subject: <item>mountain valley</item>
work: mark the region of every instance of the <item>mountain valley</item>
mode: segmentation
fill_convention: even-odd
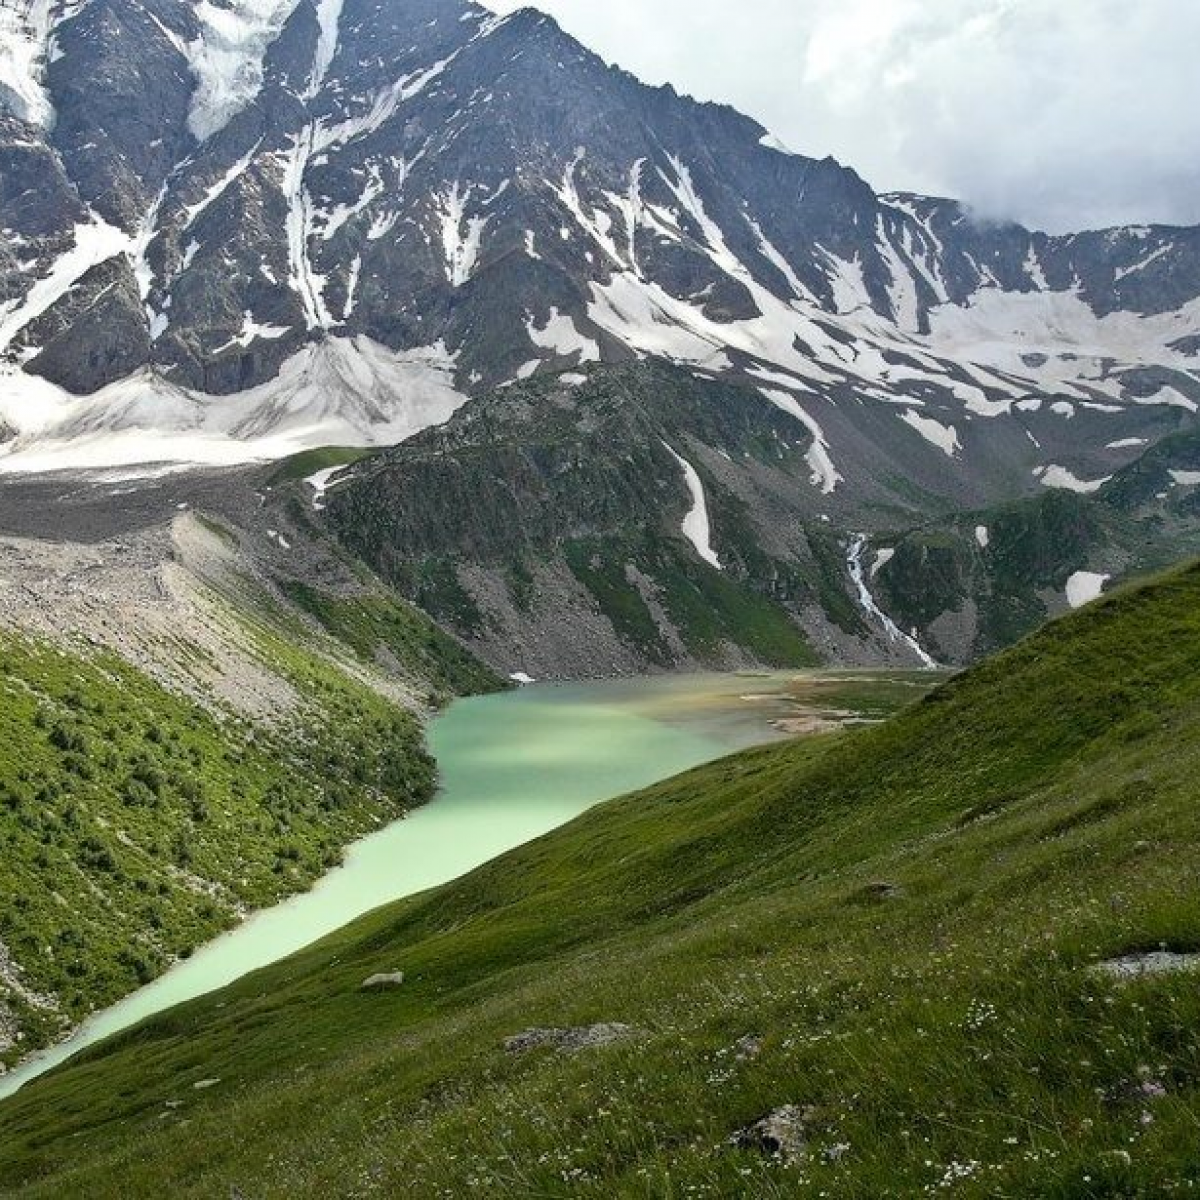
[[[0,0],[0,1194],[17,1196],[790,1196],[1145,1197],[1185,1193],[1199,1176],[1196,905],[1200,507],[1200,226],[1135,225],[1054,235],[987,218],[955,199],[877,190],[848,165],[795,152],[736,109],[640,82],[530,7],[503,15],[470,0]],[[86,1026],[263,912],[285,921],[375,835],[412,825],[473,845],[465,825],[439,825],[448,777],[455,820],[477,822],[486,853],[361,904],[217,981],[90,1036]],[[456,810],[459,761],[437,749],[438,720],[495,702],[473,743],[471,803]],[[556,732],[538,740],[537,713],[558,706]]]

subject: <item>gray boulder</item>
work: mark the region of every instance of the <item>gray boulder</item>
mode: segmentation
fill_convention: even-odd
[[[788,1163],[799,1163],[807,1157],[808,1148],[807,1127],[810,1115],[808,1110],[794,1105],[788,1105],[775,1110],[756,1122],[738,1131],[729,1141],[739,1149],[757,1151]]]
[[[361,991],[384,991],[397,989],[404,984],[405,978],[403,971],[376,974],[366,979],[361,986]]]
[[[629,1025],[618,1023],[603,1023],[585,1027],[564,1028],[533,1028],[505,1039],[504,1049],[513,1054],[522,1053],[537,1049],[548,1048],[569,1054],[610,1045],[636,1037],[640,1031]]]

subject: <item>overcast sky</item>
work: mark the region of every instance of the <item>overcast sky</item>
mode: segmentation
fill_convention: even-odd
[[[1195,0],[543,0],[538,5],[588,46],[652,83],[670,82],[699,98],[727,101],[756,117],[796,151],[820,157],[830,153],[865,176],[878,190],[905,189],[961,197],[985,216],[1010,217],[1054,232],[1128,222],[1200,223],[1200,3]],[[523,7],[512,0],[483,0],[500,12]]]

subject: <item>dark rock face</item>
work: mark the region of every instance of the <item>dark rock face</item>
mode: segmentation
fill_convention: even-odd
[[[83,394],[126,377],[144,363],[151,347],[135,281],[125,258],[110,258],[88,271],[62,300],[24,329],[16,345],[26,344],[37,350],[26,364],[26,371],[48,377],[72,393]]]
[[[132,231],[140,225],[166,179],[193,148],[185,126],[195,81],[180,46],[196,37],[197,29],[190,7],[167,0],[93,0],[55,32],[59,57],[48,65],[46,84],[57,115],[49,137],[85,204],[113,224]]]

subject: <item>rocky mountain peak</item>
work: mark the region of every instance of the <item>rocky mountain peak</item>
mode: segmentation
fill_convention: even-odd
[[[986,470],[987,447],[1012,436],[1046,449],[1036,467],[1064,466],[1084,480],[1109,466],[1110,444],[1172,422],[1200,401],[1193,344],[1200,318],[1200,238],[1197,230],[1127,229],[1062,238],[976,222],[955,201],[875,192],[851,168],[787,152],[748,116],[642,83],[605,63],[533,8],[501,18],[466,0],[93,0],[68,6],[38,3],[4,18],[22,33],[0,60],[7,117],[0,129],[0,392],[9,466],[51,441],[67,461],[78,424],[115,434],[109,457],[142,453],[125,433],[141,420],[186,458],[197,424],[234,456],[265,452],[233,435],[250,427],[286,446],[322,440],[380,441],[413,426],[423,388],[450,389],[457,403],[515,378],[649,356],[783,392],[827,442],[836,427],[848,463],[868,441],[884,459],[914,433],[925,443],[929,473]],[[332,340],[342,394],[311,409],[310,371]],[[187,424],[154,394],[167,384],[186,398]]]

